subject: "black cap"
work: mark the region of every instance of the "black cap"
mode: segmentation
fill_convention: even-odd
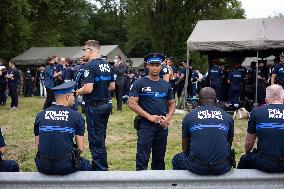
[[[151,53],[147,55],[144,59],[144,60],[147,64],[156,63],[161,63],[165,60],[165,56],[163,54],[157,53]]]
[[[63,94],[72,93],[70,92],[75,92],[74,89],[74,88],[76,84],[76,82],[74,81],[69,81],[71,82],[67,82],[55,87],[50,90],[53,90],[54,91],[54,95]]]

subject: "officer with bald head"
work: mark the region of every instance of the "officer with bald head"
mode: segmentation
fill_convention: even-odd
[[[231,170],[232,164],[231,149],[234,133],[234,122],[230,115],[225,112],[221,109],[215,106],[216,98],[216,93],[214,89],[209,87],[205,87],[200,92],[200,107],[193,110],[184,117],[182,124],[182,148],[183,152],[178,154],[172,159],[173,170],[187,170],[194,173],[202,175],[218,175],[223,174]]]
[[[251,112],[248,124],[247,134],[245,144],[245,155],[242,156],[238,165],[238,169],[258,169],[262,171],[269,172],[284,172],[284,108],[283,103],[284,91],[281,85],[274,84],[266,88],[266,101],[267,105],[255,109]],[[257,137],[257,148],[253,149]]]

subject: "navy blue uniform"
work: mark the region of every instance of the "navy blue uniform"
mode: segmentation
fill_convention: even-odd
[[[1,160],[1,157],[0,158],[0,172],[19,172],[19,167],[16,161],[10,160]],[[5,147],[6,145],[4,141],[4,139],[2,135],[1,128],[0,129],[0,148]],[[1,156],[1,152],[0,155]]]
[[[53,66],[53,72],[56,73],[54,72],[58,73],[61,72],[61,77],[57,77],[55,80],[55,85],[57,86],[63,83],[64,81],[65,73],[65,69],[64,71],[63,65],[59,64],[60,63],[55,63]]]
[[[18,108],[18,93],[17,91],[19,79],[19,73],[17,69],[18,68],[12,68],[14,69],[9,69],[8,72],[9,76],[11,74],[13,74],[13,78],[8,79],[8,83],[9,93],[11,97],[11,108],[14,107]]]
[[[238,68],[238,70],[241,74],[243,79],[241,85],[241,92],[240,96],[242,100],[246,95],[245,89],[246,83],[247,69],[245,67],[241,66]]]
[[[239,70],[235,69],[229,75],[228,80],[230,81],[229,94],[228,93],[229,99],[229,103],[234,105],[237,106],[239,105],[239,100],[241,93],[241,89],[243,81],[243,76],[241,72]]]
[[[65,70],[64,73],[64,82],[72,81],[74,76],[74,67],[72,65],[68,65]]]
[[[32,93],[33,78],[30,71],[28,70],[25,74],[25,97],[31,97]]]
[[[192,72],[191,81],[192,81],[191,86],[191,92],[190,96],[196,96],[197,94],[197,80],[199,77],[199,75],[197,71],[193,70]]]
[[[283,88],[284,86],[284,65],[280,63],[279,63],[275,65],[272,70],[272,74],[277,74],[276,80],[275,84],[276,83],[282,86]]]
[[[257,82],[258,80],[257,87],[257,102],[260,104],[265,104],[265,99],[266,95],[265,90],[266,89],[265,80],[261,79],[258,79]],[[253,88],[255,92],[256,87],[256,70],[257,69],[253,70]],[[262,68],[259,68],[258,71],[258,76],[260,76],[264,78],[265,76]]]
[[[169,70],[166,64],[161,64],[162,66],[162,68],[159,74],[159,77],[162,78],[163,78],[164,75],[169,74]]]
[[[82,171],[90,171],[91,167],[89,162],[83,158],[80,158],[80,168],[76,168],[74,164],[73,152],[74,144],[73,140],[75,135],[84,136],[85,127],[84,124],[84,119],[82,115],[68,107],[60,105],[56,105],[38,113],[34,123],[34,132],[35,136],[39,136],[39,140],[38,151],[36,156],[35,161],[38,171],[45,174],[58,175],[63,175],[75,172],[79,170]]]
[[[241,157],[238,168],[243,169],[257,169],[268,172],[284,172],[284,139],[283,141],[284,133],[284,108],[282,104],[272,104],[260,107],[252,111],[249,119],[247,132],[251,134],[256,134],[257,138],[257,149]]]
[[[108,89],[110,82],[114,82],[113,70],[107,61],[100,59],[91,60],[91,61],[85,65],[84,78],[83,84],[89,83],[93,83],[93,90],[91,93],[84,95],[84,99],[86,107],[85,111],[86,111],[87,126],[88,132],[89,148],[91,152],[93,163],[95,170],[100,171],[108,171],[107,155],[105,143],[106,135],[107,124],[112,108],[112,104],[108,103],[111,98]]]
[[[52,69],[54,69],[53,65],[47,65],[44,73],[44,84],[46,88],[47,96],[44,104],[43,109],[50,108],[48,107],[52,106],[52,102],[54,101],[54,95],[52,90],[50,89],[54,87],[55,87],[54,70]]]
[[[168,130],[163,128],[158,124],[149,121],[142,117],[138,126],[137,134],[138,138],[137,144],[136,165],[136,170],[147,170],[150,154],[152,148],[152,159],[151,170],[165,170],[165,164],[164,159],[166,150]],[[151,81],[148,77],[144,77],[136,81],[135,81],[130,90],[129,96],[139,97],[138,105],[145,111],[152,115],[157,115],[166,116],[168,109],[167,101],[174,98],[172,89],[169,83],[161,79],[158,81]]]
[[[7,84],[5,76],[7,72],[5,69],[0,70],[2,71],[2,75],[0,75],[0,105],[5,105],[6,103],[6,99],[7,99],[5,91],[6,91]]]
[[[206,175],[212,174],[215,175],[222,174],[227,172],[231,169],[231,165],[227,158],[230,156],[230,145],[228,139],[234,137],[234,124],[233,120],[230,115],[225,112],[219,108],[214,106],[206,105],[189,112],[183,120],[182,125],[182,135],[183,139],[189,137],[190,141],[187,152],[180,153],[175,156],[172,161],[173,169],[178,170],[187,170],[197,174]]]
[[[223,74],[221,68],[217,65],[212,66],[209,70],[210,84],[210,86],[215,90],[217,98],[219,100],[220,100],[221,92],[221,78]]]

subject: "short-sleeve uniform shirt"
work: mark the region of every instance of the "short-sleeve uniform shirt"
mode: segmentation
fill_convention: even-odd
[[[89,83],[93,83],[93,90],[91,93],[84,95],[84,98],[86,102],[91,102],[110,99],[110,94],[108,90],[108,87],[110,82],[114,82],[114,77],[113,70],[109,63],[107,61],[100,59],[94,59],[88,63],[84,66],[85,70],[84,71],[84,79],[82,83],[84,84]]]
[[[75,135],[84,136],[85,127],[85,123],[84,119],[81,114],[68,107],[63,106],[59,105],[54,106],[49,108],[37,114],[34,124],[34,132],[35,136],[39,136],[39,144],[38,151],[45,156],[52,157],[64,154],[70,152],[73,148],[73,144],[74,144],[73,140]]]
[[[18,68],[12,68],[14,69],[9,69],[8,72],[8,74],[13,74],[13,78],[15,79],[11,80],[13,79],[8,79],[8,85],[17,85],[19,81],[19,73],[17,69]]]
[[[241,87],[241,84],[243,80],[243,76],[241,72],[238,70],[233,70],[229,75],[228,80],[229,80],[231,85],[235,87]]]
[[[129,96],[139,97],[139,99],[138,103],[141,108],[147,112],[152,115],[160,115],[164,116],[166,115],[168,111],[168,107],[167,102],[169,100],[174,99],[173,92],[172,88],[169,83],[168,83],[162,79],[157,80],[159,81],[153,81],[148,78],[148,77],[144,77],[134,82],[130,89]]]
[[[258,136],[257,147],[258,151],[267,154],[277,157],[284,157],[284,139],[283,141],[284,135],[284,108],[282,104],[269,104],[271,105],[264,106],[257,108],[251,112],[248,124],[247,132],[251,134],[256,134],[257,138]]]
[[[276,81],[278,83],[282,85],[284,85],[284,65],[280,63],[279,63],[275,65],[272,70],[272,74],[277,74]]]
[[[182,124],[182,135],[183,139],[190,137],[190,141],[189,150],[190,154],[199,159],[203,161],[210,162],[212,163],[217,161],[221,161],[225,159],[229,156],[230,149],[230,145],[228,142],[228,138],[234,137],[234,124],[233,120],[230,115],[225,112],[221,109],[215,106],[205,105],[193,110],[184,117]]]
[[[211,84],[216,85],[221,85],[221,78],[223,74],[221,68],[219,66],[215,65],[214,66],[210,68],[209,72],[210,76]]]

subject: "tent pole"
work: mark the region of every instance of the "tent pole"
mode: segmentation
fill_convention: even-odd
[[[188,94],[187,93],[188,84],[189,72],[189,60],[190,52],[189,54],[188,44],[187,46],[187,61],[186,76],[184,90],[184,99],[183,97],[182,105],[183,109],[185,109],[187,101]]]
[[[257,95],[258,81],[258,70],[259,72],[258,67],[258,61],[259,53],[257,50],[257,54],[256,69],[256,76],[255,77],[256,81],[255,94],[255,98],[254,107],[258,107],[257,97],[258,93]]]

